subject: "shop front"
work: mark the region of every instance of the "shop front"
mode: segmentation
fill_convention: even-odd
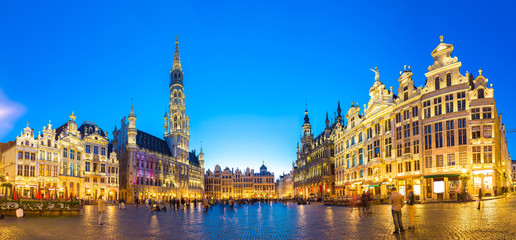
[[[482,189],[483,195],[484,196],[495,196],[494,177],[494,170],[492,169],[488,169],[486,170],[476,170],[472,171],[473,178],[474,196],[478,196],[479,190],[480,189]]]
[[[443,174],[441,175],[434,175],[424,176],[424,184],[425,186],[424,191],[424,195],[426,200],[431,200],[444,201],[457,200],[458,193],[461,191],[460,184],[459,174]],[[416,190],[414,187],[414,191],[416,194]]]
[[[415,200],[419,200],[421,196],[421,180],[419,176],[417,177],[413,177],[399,178],[394,181],[394,186],[398,187],[398,192],[403,195],[406,195],[408,186],[411,185],[415,196]]]

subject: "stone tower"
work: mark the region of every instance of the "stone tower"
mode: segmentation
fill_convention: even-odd
[[[177,159],[178,161],[186,163],[189,155],[189,142],[190,138],[189,133],[189,118],[186,113],[184,88],[183,81],[183,73],[181,65],[177,36],[176,37],[176,44],[172,70],[170,72],[170,86],[169,84],[170,95],[168,117],[166,113],[164,127],[165,131],[164,135],[171,153],[173,157]]]

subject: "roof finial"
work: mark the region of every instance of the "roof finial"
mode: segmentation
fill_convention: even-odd
[[[179,53],[178,40],[177,35],[175,36],[176,40],[175,45],[176,43],[175,50],[173,64],[173,66],[172,71],[177,70],[182,71],[180,57]]]
[[[133,103],[133,98],[131,98],[131,111],[129,116],[132,117],[130,116],[135,116],[134,112]]]
[[[442,44],[443,40],[443,35],[441,35],[440,37],[440,41]]]
[[[406,67],[408,66],[404,65],[404,71],[406,71]]]
[[[75,121],[76,117],[74,114],[74,111],[71,112],[73,113],[69,116],[70,118],[70,120]]]
[[[482,69],[480,68],[478,72],[479,72],[479,75],[482,75]]]

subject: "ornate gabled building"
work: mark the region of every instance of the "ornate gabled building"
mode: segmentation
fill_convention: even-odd
[[[497,111],[494,99],[494,90],[480,70],[476,78],[467,71],[464,76],[459,72],[461,64],[456,57],[451,57],[454,45],[443,43],[441,38],[441,43],[432,51],[433,63],[425,74],[427,79],[424,86],[415,87],[410,66],[402,71],[398,79],[399,85],[397,95],[386,89],[379,79],[378,70],[375,71],[375,81],[369,92],[371,98],[360,115],[361,109],[353,104],[347,113],[347,125],[337,125],[331,135],[335,143],[336,189],[336,196],[349,196],[358,195],[365,191],[370,191],[377,197],[387,197],[391,187],[396,186],[402,194],[408,185],[412,185],[417,198],[424,200],[448,200],[460,198],[465,191],[475,196],[481,188],[484,194],[492,196],[500,192],[501,188],[510,186],[510,160],[502,117]]]
[[[178,42],[176,36],[176,44],[172,70],[170,71],[169,96],[168,110],[164,116],[164,133],[162,139],[136,129],[136,115],[132,106],[130,114],[122,119],[120,129],[115,129],[113,133],[114,137],[112,143],[114,151],[118,153],[121,165],[120,176],[121,197],[132,203],[136,198],[143,199],[147,198],[165,200],[184,197],[193,198],[201,198],[204,193],[204,162],[202,149],[198,156],[195,151],[189,152],[189,117],[186,113],[185,97],[183,79],[183,73],[180,60]]]
[[[33,129],[27,126],[14,142],[10,142],[6,144],[0,144],[2,161],[0,167],[0,175],[10,176],[7,180],[14,188],[18,197],[31,198],[44,198],[51,199],[58,198],[65,199],[69,198],[96,199],[101,195],[108,196],[108,200],[118,200],[118,162],[116,154],[109,151],[107,134],[94,123],[86,121],[77,129],[76,116],[72,113],[69,120],[57,129],[53,129],[50,121],[36,136]],[[12,192],[8,191],[11,196]]]
[[[259,199],[274,198],[276,195],[275,191],[274,174],[268,171],[266,165],[261,165],[259,173],[255,173],[253,169],[248,168],[243,172],[239,169],[234,170],[227,167],[222,171],[219,165],[216,165],[213,173],[210,169],[207,170],[204,178],[206,189],[206,196],[217,199],[226,199],[230,198],[239,199]]]
[[[325,130],[314,138],[313,134],[311,130],[311,126],[308,115],[308,110],[305,111],[304,123],[302,127],[303,133],[301,139],[302,145],[300,150],[298,143],[297,152],[297,159],[293,170],[294,174],[293,186],[295,195],[306,198],[312,197],[316,197],[320,198],[329,196],[334,194],[334,162],[334,144],[331,135],[334,128],[342,123],[341,111],[339,102],[334,123],[330,124],[327,112],[325,122],[326,126]]]
[[[97,199],[100,195],[105,196],[104,199],[110,201],[118,199],[119,189],[119,164],[116,153],[112,151],[107,134],[93,122],[85,121],[78,129],[84,144],[83,162],[84,166],[83,182],[85,195],[91,199]]]

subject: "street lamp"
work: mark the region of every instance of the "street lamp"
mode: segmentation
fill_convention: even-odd
[[[467,181],[469,177],[467,173],[466,174],[467,170],[466,165],[463,165],[462,169],[462,173],[459,178],[462,182],[462,199],[463,201],[466,200],[466,193]]]

